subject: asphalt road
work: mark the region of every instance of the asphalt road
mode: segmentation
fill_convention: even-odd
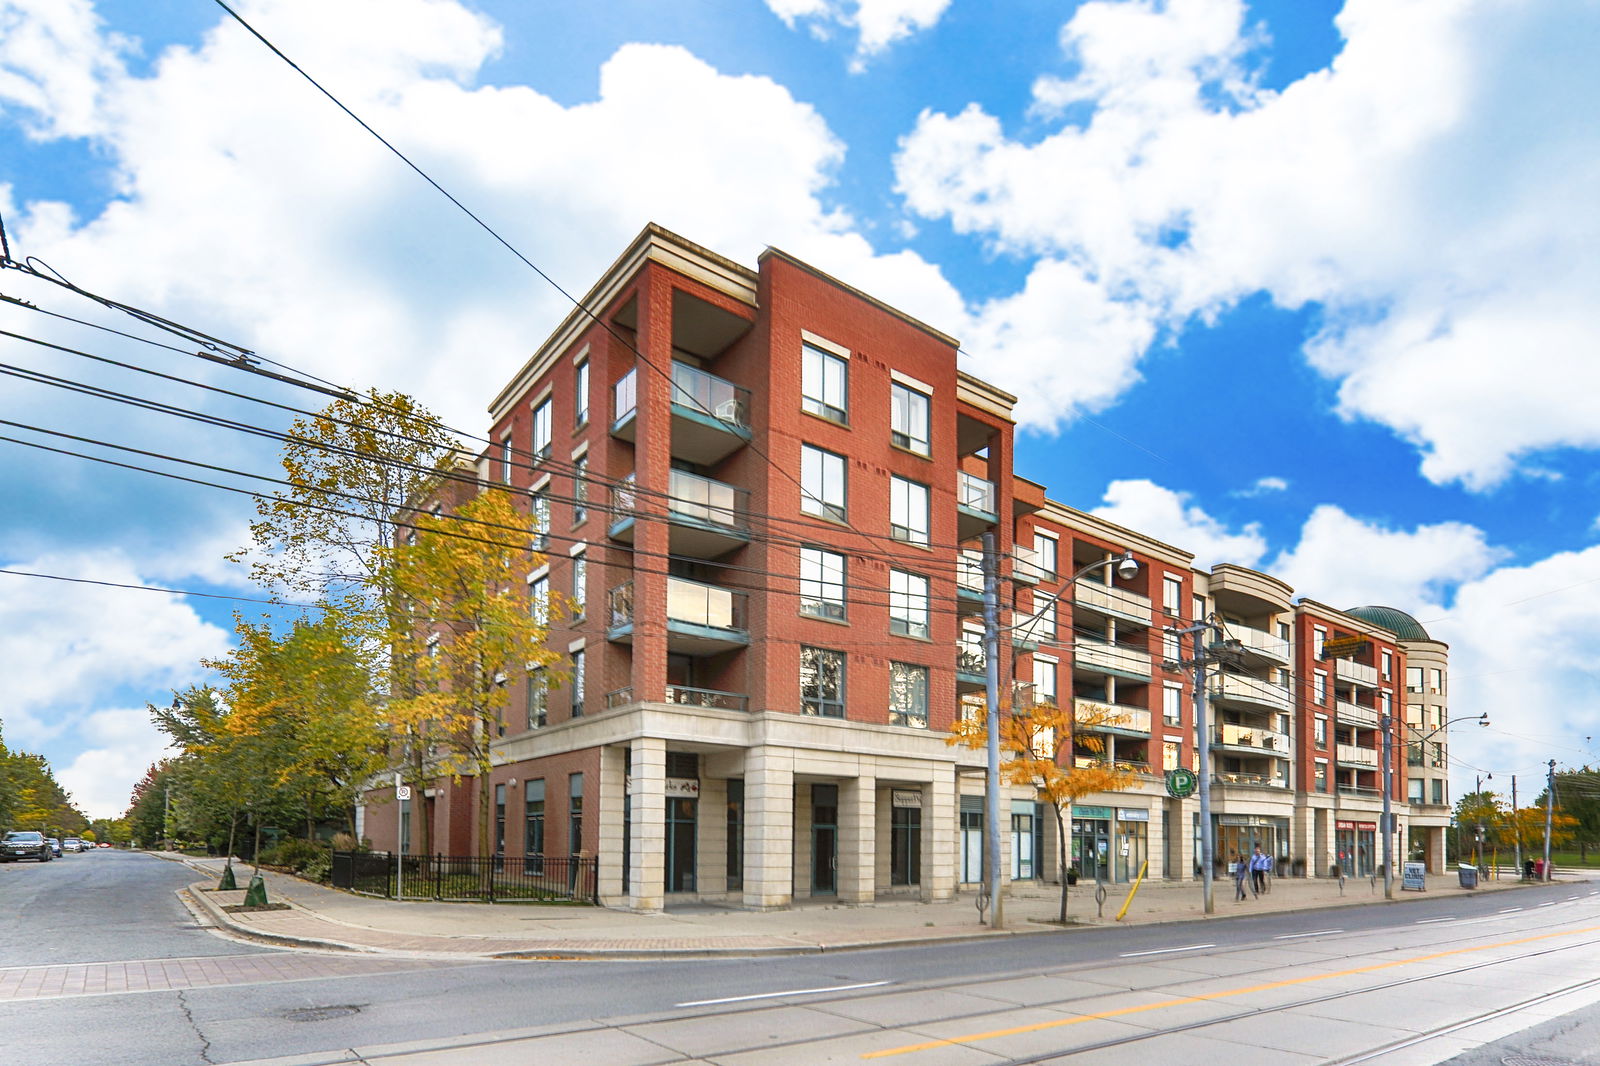
[[[437,1062],[556,1062],[565,1055],[514,1049],[532,1027],[554,1027],[614,1041],[579,1057],[594,1066],[631,1061],[671,1061],[672,1034],[704,1031],[708,1049],[729,1040],[727,1062],[813,1062],[829,1057],[805,1044],[841,1027],[853,1034],[863,1026],[882,1044],[886,1026],[925,1032],[945,1018],[959,1031],[1004,1028],[983,1014],[1037,1011],[1042,1001],[1015,992],[1043,981],[1058,998],[1134,993],[1148,999],[1195,980],[1247,981],[1264,972],[1310,981],[1339,970],[1345,957],[1386,952],[1481,952],[1480,943],[1510,944],[1546,928],[1600,925],[1600,899],[1561,885],[1518,892],[1514,912],[1503,897],[1461,896],[1402,907],[1367,906],[1059,935],[908,949],[746,960],[658,960],[643,962],[439,961],[283,951],[229,941],[198,927],[173,890],[194,880],[191,870],[149,856],[102,851],[49,863],[0,866],[0,1024],[7,1062],[155,1066],[230,1063],[299,1054],[340,1062],[341,1049],[420,1042],[468,1045]],[[1501,1019],[1497,1040],[1582,1041],[1589,1012],[1568,1002],[1531,1017]],[[908,1054],[907,1066],[953,1062],[1046,1061],[1017,1057],[1008,1037],[979,1052]],[[1564,943],[1553,961],[1599,974],[1600,949]],[[1526,992],[1557,978],[1540,971],[1517,970]],[[1439,1062],[1413,1051],[1389,1061]],[[1151,1057],[1134,1046],[1125,1062]],[[1532,1025],[1553,1027],[1547,1037],[1535,1037]],[[657,1059],[635,1057],[640,1041]],[[1276,1040],[1295,1040],[1293,1024]],[[1276,1061],[1301,1061],[1285,1049]],[[501,1046],[509,1057],[484,1057]]]

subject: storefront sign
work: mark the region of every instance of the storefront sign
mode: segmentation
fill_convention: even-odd
[[[1073,805],[1072,810],[1072,816],[1076,818],[1107,820],[1111,819],[1111,808],[1102,806]]]
[[[891,795],[892,806],[896,808],[920,808],[922,804],[922,793],[917,790],[893,789]]]
[[[665,778],[664,796],[675,798],[697,798],[700,790],[700,783],[698,779],[676,778]]]
[[[1360,822],[1355,824],[1355,828],[1362,831],[1375,832],[1377,829],[1377,824],[1372,822]]]
[[[1332,639],[1323,641],[1322,656],[1323,660],[1348,657],[1359,653],[1370,646],[1370,639],[1360,636]]]
[[[1352,831],[1356,829],[1356,823],[1353,821],[1345,821],[1341,820],[1336,822],[1336,829],[1341,830],[1350,830]]]
[[[1198,783],[1198,777],[1194,771],[1181,767],[1167,771],[1165,775],[1165,783],[1168,794],[1174,798],[1182,799],[1194,794]]]
[[[1146,809],[1117,809],[1117,817],[1119,821],[1134,821],[1149,822],[1149,811]]]
[[[1425,873],[1426,869],[1425,864],[1421,862],[1408,862],[1403,863],[1402,871],[1403,875],[1402,890],[1426,891]]]

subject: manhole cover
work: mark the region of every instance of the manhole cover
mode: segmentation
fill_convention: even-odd
[[[1503,1066],[1581,1066],[1575,1060],[1533,1055],[1513,1055],[1501,1059]]]
[[[356,1005],[334,1005],[290,1010],[285,1012],[284,1017],[290,1021],[305,1022],[318,1021],[356,1014],[362,1009]]]

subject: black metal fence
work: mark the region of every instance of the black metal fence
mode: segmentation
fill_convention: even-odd
[[[597,857],[533,857],[419,856],[377,852],[333,851],[331,879],[332,886],[370,895],[401,899],[476,902],[577,902],[598,904]]]

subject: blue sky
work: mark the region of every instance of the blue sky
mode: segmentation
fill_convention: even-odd
[[[1092,0],[737,0],[568,4],[415,0],[256,0],[242,13],[576,292],[650,219],[746,263],[775,244],[963,339],[965,367],[1024,396],[1017,466],[1064,500],[1217,560],[1269,568],[1312,599],[1347,607],[1379,601],[1411,611],[1452,647],[1454,714],[1490,713],[1495,726],[1458,739],[1454,780],[1594,761],[1600,675],[1588,646],[1600,625],[1600,426],[1596,241],[1600,135],[1592,121],[1600,11],[1582,0]],[[79,283],[225,336],[329,379],[410,390],[460,427],[481,430],[485,403],[564,312],[560,300],[203,0],[0,0],[0,201],[15,254],[39,256]],[[142,706],[204,676],[195,662],[225,649],[235,602],[103,590],[0,574],[0,655],[11,678],[0,715],[8,742],[42,752],[93,814],[115,814],[160,746]],[[247,500],[0,442],[0,566],[249,596],[220,555],[243,542]],[[270,445],[0,376],[0,418],[271,473]],[[6,306],[0,328],[236,387],[228,372]],[[1,337],[2,362],[172,399],[174,389]],[[0,292],[109,325],[109,313],[6,273]],[[261,418],[189,393],[197,409]],[[3,428],[0,435],[43,442],[37,429]]]

